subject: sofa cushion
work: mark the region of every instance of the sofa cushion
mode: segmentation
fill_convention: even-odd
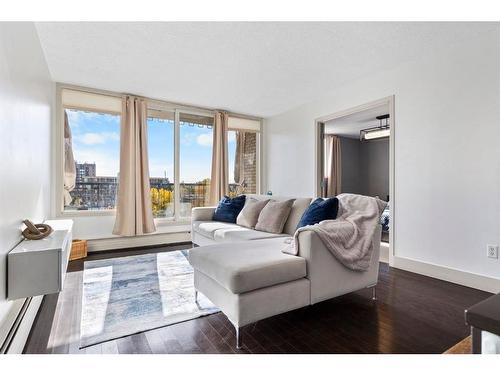
[[[290,213],[283,229],[283,233],[294,235],[297,226],[304,212],[309,206],[312,200],[311,198],[296,198],[292,206]],[[293,197],[274,196],[258,194],[246,194],[247,198],[251,197],[258,200],[267,200],[271,198],[274,200],[279,201],[287,200],[293,198]]]
[[[284,237],[289,235],[285,234],[280,234],[265,232],[243,227],[228,227],[215,230],[213,235],[213,239],[218,242],[223,242],[232,241],[230,242],[253,240],[269,238]]]
[[[304,258],[282,253],[283,238],[269,239],[235,243],[225,243],[189,249],[189,261],[193,268],[216,281],[222,286],[233,293],[238,294],[299,279],[306,276],[306,262]]]
[[[290,235],[294,235],[298,224],[303,214],[307,209],[311,203],[312,198],[296,198],[292,207],[289,216],[282,232]]]
[[[272,200],[267,203],[260,213],[255,229],[261,231],[273,233],[282,233],[286,221],[290,213],[290,212],[294,199],[283,201],[276,201]]]
[[[220,229],[237,228],[242,228],[237,225],[231,223],[227,223],[216,221],[194,221],[192,224],[192,229],[199,234],[210,239],[214,239],[214,235],[215,231]]]
[[[238,215],[242,209],[245,203],[246,197],[245,195],[241,195],[233,198],[226,196],[223,197],[218,204],[217,208],[216,208],[212,219],[215,221],[227,222],[232,223],[236,223],[236,219]]]
[[[310,206],[306,210],[297,226],[297,229],[305,226],[317,224],[325,220],[335,220],[337,217],[339,205],[339,200],[335,197],[331,198],[326,198],[328,199],[318,198],[312,202]]]
[[[236,224],[249,228],[254,228],[258,220],[260,213],[265,206],[270,200],[258,200],[254,198],[247,198],[245,204],[243,208],[240,212],[236,220]]]

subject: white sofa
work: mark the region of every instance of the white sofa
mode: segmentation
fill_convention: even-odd
[[[236,224],[213,221],[212,218],[216,207],[200,207],[192,209],[191,226],[191,230],[192,242],[199,246],[209,245],[222,242],[231,242],[292,236],[304,212],[310,204],[312,200],[311,198],[295,198],[292,208],[287,220],[284,226],[283,233],[277,234],[254,230],[240,226]],[[290,197],[278,197],[263,195],[248,194],[246,198],[282,200],[294,199]]]
[[[303,213],[313,200],[309,198],[296,198],[282,234],[272,234],[241,227],[235,224],[216,222],[211,220],[215,207],[195,208],[192,213],[192,243],[201,247],[190,249],[189,260],[194,270],[194,289],[202,293],[221,309],[236,328],[236,347],[240,347],[239,328],[265,318],[309,305],[364,288],[373,287],[373,299],[378,278],[381,226],[375,233],[373,240],[374,248],[369,269],[363,272],[353,271],[341,264],[324,245],[318,236],[313,231],[302,231],[298,237],[300,253],[296,256],[283,253],[284,237],[292,236]],[[291,198],[257,195],[247,195],[256,199],[267,199],[282,200]]]

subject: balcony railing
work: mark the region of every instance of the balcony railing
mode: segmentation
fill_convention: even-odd
[[[75,188],[71,193],[73,200],[72,204],[66,207],[67,210],[110,210],[115,208],[118,185],[117,181],[81,181],[77,182]],[[163,182],[154,178],[150,180],[151,188],[151,199],[155,216],[160,217],[166,217],[173,216],[174,183],[167,181]],[[209,182],[185,183],[180,183],[180,195],[181,211],[180,216],[190,216],[190,211],[192,207],[206,206],[208,204]],[[229,196],[235,196],[238,192],[239,185],[233,183],[229,185]]]

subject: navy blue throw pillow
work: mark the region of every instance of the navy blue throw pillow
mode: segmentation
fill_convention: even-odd
[[[338,212],[339,200],[335,197],[333,198],[324,199],[322,198],[317,198],[307,209],[302,216],[300,221],[297,227],[297,229],[304,226],[316,224],[324,220],[332,220],[336,219]]]
[[[219,221],[223,222],[236,223],[236,219],[241,210],[242,210],[245,203],[246,195],[241,195],[236,197],[232,198],[225,196],[221,199],[214,213],[213,218],[214,221]]]

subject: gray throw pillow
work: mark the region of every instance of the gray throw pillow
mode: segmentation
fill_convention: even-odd
[[[236,221],[238,225],[253,229],[257,223],[260,214],[262,210],[267,204],[270,200],[258,200],[254,198],[247,198],[245,204],[243,208],[238,215]]]
[[[294,200],[294,199],[283,201],[271,201],[267,203],[260,213],[255,229],[271,233],[282,233],[283,229],[291,210]]]

